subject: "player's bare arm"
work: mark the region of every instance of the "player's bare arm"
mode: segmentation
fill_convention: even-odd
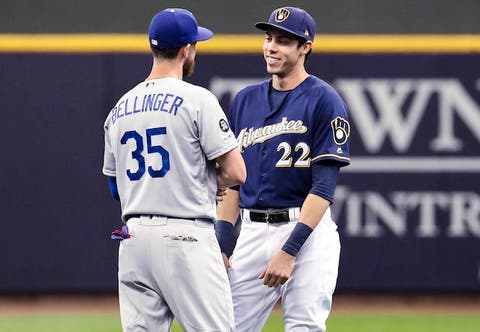
[[[300,214],[299,220],[313,229],[319,224],[321,219],[330,205],[330,202],[324,198],[314,194],[309,194],[303,204],[301,209]]]
[[[263,279],[263,284],[272,287],[276,287],[285,283],[290,277],[293,271],[295,256],[291,255],[283,250],[280,250],[270,261],[258,278]],[[318,225],[325,212],[330,205],[329,201],[319,196],[313,194],[309,194],[303,204],[300,214],[299,223],[303,223],[313,229]]]
[[[221,201],[223,201],[224,197],[226,194],[226,188],[217,188],[216,197],[216,199],[217,203]]]
[[[225,236],[230,237],[228,236],[233,230],[233,225],[235,224],[238,218],[240,213],[239,203],[240,199],[238,190],[226,189],[222,201],[218,201],[217,208],[217,213],[218,221],[216,227],[216,229],[219,225],[219,223],[225,223],[224,226],[228,226],[227,234],[223,233],[224,234],[217,233],[217,238],[220,244],[224,241],[230,242],[230,240],[224,240]],[[225,267],[227,270],[230,266],[229,261],[229,257],[222,249],[222,255]],[[232,226],[227,225],[229,222]]]
[[[246,179],[246,169],[244,161],[238,148],[235,148],[230,151],[216,159],[218,164],[217,171],[217,183],[219,188],[227,188],[232,186],[239,185],[244,183]]]
[[[216,234],[221,250],[225,268],[229,268],[229,258],[233,251],[236,241],[233,228],[234,223],[239,214],[239,209],[238,205],[239,201],[238,193],[233,190],[227,189],[220,202],[217,198],[217,213],[218,220],[215,226]],[[217,159],[218,166],[217,169],[217,182],[219,188],[225,188],[236,185],[243,184],[246,179],[246,169],[244,161],[237,147],[226,154]],[[217,190],[217,197],[219,194]]]
[[[218,203],[217,208],[217,213],[218,219],[224,220],[229,222],[235,224],[239,216],[240,211],[239,204],[239,192],[236,190],[226,189],[225,194],[222,201]]]

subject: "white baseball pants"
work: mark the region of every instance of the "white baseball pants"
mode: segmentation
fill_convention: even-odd
[[[340,243],[336,225],[330,217],[330,211],[328,211],[302,247],[296,259],[292,276],[284,285],[274,288],[263,285],[263,279],[257,279],[269,261],[281,248],[297,222],[291,222],[276,224],[271,224],[260,222],[253,222],[242,216],[242,227],[236,247],[231,259],[231,267],[228,271],[232,290],[235,320],[237,332],[257,332],[261,331],[274,305],[281,298],[285,331],[289,332],[326,331],[326,321],[331,309],[332,297],[336,284],[338,272],[340,249]]]
[[[125,332],[154,331],[170,331],[174,316],[185,331],[222,332],[234,330],[233,309],[228,278],[213,227],[213,223],[199,220],[186,220],[144,216],[129,219],[127,224],[132,237],[121,241],[119,252],[119,297],[122,326]]]

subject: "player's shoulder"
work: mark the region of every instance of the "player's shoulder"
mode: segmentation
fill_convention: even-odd
[[[172,82],[174,82],[180,86],[184,89],[188,90],[192,90],[200,93],[204,93],[208,94],[210,91],[204,87],[182,80],[178,79],[172,79]]]
[[[247,96],[250,96],[265,93],[263,92],[267,90],[270,83],[271,79],[267,79],[267,80],[252,84],[243,88],[236,94],[235,98],[243,98]]]
[[[137,95],[140,90],[144,89],[144,87],[146,83],[145,81],[138,83],[127,91],[117,100],[115,105],[113,106],[115,107],[119,105],[121,103],[126,99],[127,99],[133,95]]]
[[[315,76],[310,75],[304,82],[301,86],[303,90],[303,93],[307,94],[310,101],[311,102],[315,100],[322,104],[329,103],[344,103],[343,99],[338,92],[332,85],[325,81]]]
[[[325,81],[315,76],[310,75],[303,86],[304,91],[307,102],[317,111],[315,113],[323,118],[328,114],[333,117],[338,116],[347,116],[348,108],[345,102],[334,87]]]
[[[209,101],[218,101],[214,94],[206,88],[174,77],[159,78],[158,81],[154,80],[150,81],[146,81],[138,85],[132,90],[133,94],[144,93],[152,93],[152,91],[157,91],[160,93],[173,93],[180,96],[184,97],[188,97],[189,101],[195,104],[201,103],[201,102],[206,100]],[[146,91],[149,84],[153,85],[150,90]],[[145,89],[145,91],[141,90]]]
[[[304,87],[306,91],[309,91],[313,93],[319,93],[330,95],[338,95],[338,93],[334,87],[332,85],[316,76],[312,75],[310,75],[305,81]]]
[[[136,92],[143,82],[141,82],[136,85],[125,92],[123,94],[120,98],[117,99],[111,110],[107,116],[104,123],[104,128],[107,129],[109,128],[112,122],[112,114],[114,114],[116,109],[129,98],[136,93]]]
[[[177,80],[179,81],[177,83],[181,86],[180,90],[184,92],[192,101],[196,99],[197,101],[206,100],[204,99],[210,100],[214,100],[218,101],[217,97],[210,90],[205,87],[181,80]]]

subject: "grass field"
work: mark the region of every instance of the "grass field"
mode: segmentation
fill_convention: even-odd
[[[363,294],[338,294],[335,298],[333,311],[327,323],[328,332],[480,332],[480,294],[421,295]],[[78,295],[74,296],[65,295],[23,296],[0,296],[0,332],[121,332],[117,294],[107,294],[103,296]],[[283,327],[279,306],[273,312],[263,331],[268,332],[283,332]],[[175,332],[183,332],[176,322],[171,330]]]
[[[480,315],[476,313],[384,313],[367,312],[363,313],[354,313],[343,312],[332,314],[328,322],[328,332],[480,332]],[[0,332],[117,332],[121,331],[118,313],[113,313],[41,313],[14,313],[4,314],[0,312]],[[278,332],[283,331],[280,313],[273,313],[263,331],[268,332]],[[182,332],[176,323],[172,332]]]

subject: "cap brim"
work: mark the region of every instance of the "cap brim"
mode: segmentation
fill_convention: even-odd
[[[255,27],[261,30],[266,31],[272,28],[276,28],[289,33],[295,36],[299,37],[303,39],[308,40],[305,36],[300,35],[291,30],[287,29],[284,27],[283,26],[270,23],[266,22],[259,22],[255,24]]]
[[[199,25],[196,40],[197,41],[203,41],[212,38],[213,34],[213,32],[207,28],[201,27]]]

